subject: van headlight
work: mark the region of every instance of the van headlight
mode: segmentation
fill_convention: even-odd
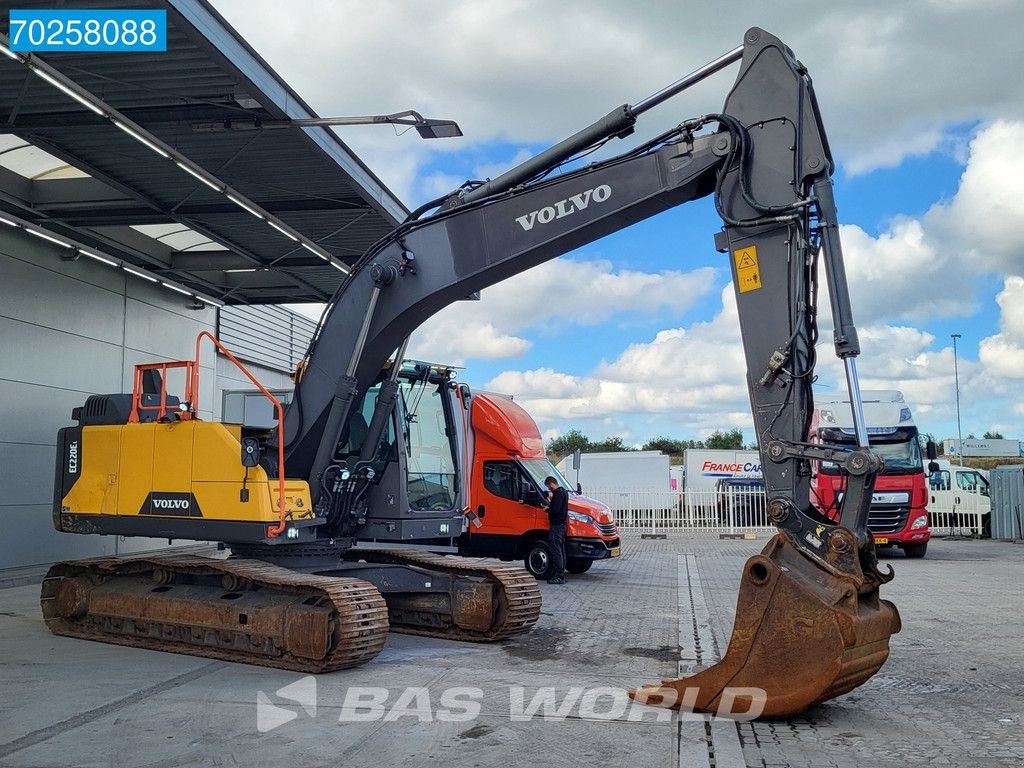
[[[913,522],[911,526],[911,530],[919,530],[928,527],[928,515],[921,515],[916,518]]]
[[[568,514],[569,519],[582,523],[591,525],[597,528],[597,521],[588,515],[570,510]]]

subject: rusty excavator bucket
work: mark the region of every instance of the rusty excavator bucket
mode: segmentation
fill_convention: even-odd
[[[901,630],[901,620],[894,604],[879,598],[878,585],[892,577],[879,574],[873,566],[866,575],[859,561],[854,535],[844,528],[835,528],[829,538],[829,557],[815,562],[796,545],[790,532],[784,530],[775,535],[761,553],[745,563],[738,598],[734,628],[725,656],[718,663],[691,676],[631,690],[629,695],[640,703],[737,717],[784,718],[858,687],[878,671],[889,655],[889,637]]]

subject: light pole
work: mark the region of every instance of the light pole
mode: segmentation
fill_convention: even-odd
[[[441,119],[425,118],[413,109],[402,112],[386,115],[278,120],[261,120],[256,118],[232,119],[226,121],[197,123],[191,126],[194,131],[205,132],[258,130],[326,126],[347,126],[388,124],[414,127],[423,139],[461,137],[463,133],[455,121]]]
[[[958,432],[958,446],[959,464],[963,467],[963,451],[964,449],[962,437],[959,390],[958,369],[957,340],[961,338],[961,334],[954,332],[951,336],[953,341],[954,353],[955,394]]]

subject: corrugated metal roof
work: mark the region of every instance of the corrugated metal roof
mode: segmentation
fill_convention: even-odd
[[[76,8],[138,8],[145,5],[168,9],[168,48],[166,53],[69,53],[40,55],[46,63],[340,259],[350,263],[405,216],[407,210],[329,128],[229,130],[201,129],[215,124],[307,118],[316,116],[205,0],[94,0],[74,3]],[[324,301],[338,284],[343,274],[116,128],[32,74],[24,64],[0,56],[0,113],[8,123],[0,130],[15,134],[50,154],[85,171],[91,178],[25,180],[0,167],[0,208],[231,304]],[[178,222],[224,246],[220,253],[182,252],[142,236],[130,226]],[[53,7],[52,0],[19,0],[18,8]],[[8,18],[1,18],[0,31],[7,32]],[[254,268],[259,272],[227,271]]]
[[[218,338],[236,357],[287,373],[292,373],[307,351],[317,325],[313,320],[281,307],[270,307],[234,306],[221,309],[218,316]]]

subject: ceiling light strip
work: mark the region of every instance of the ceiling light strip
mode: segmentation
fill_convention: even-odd
[[[272,227],[290,239],[295,242],[299,242],[300,238],[293,234],[282,226],[270,219],[267,220],[271,227]]]
[[[39,67],[37,64],[29,63],[29,68],[33,73],[77,102],[102,117],[109,118],[108,114],[89,98],[70,87]]]
[[[13,51],[8,47],[4,44],[0,44],[0,53],[16,61],[23,62],[23,57],[19,54]]]
[[[63,238],[26,221],[14,217],[0,216],[0,223],[22,230],[28,234],[66,248],[73,249],[76,253],[149,282],[160,285],[179,294],[184,295],[212,306],[223,307],[224,303],[218,300],[200,294],[192,290],[158,278],[138,268],[133,267],[125,262],[99,253],[92,249],[84,247],[74,241]]]
[[[116,119],[111,119],[111,122],[118,128],[137,141],[150,149],[165,159],[170,159],[170,154],[162,148],[157,145],[146,138],[127,125]]]
[[[265,221],[265,218],[259,211],[242,201],[242,199],[231,193],[225,192],[226,197],[237,205],[257,218]]]
[[[218,184],[206,177],[205,173],[190,164],[176,159],[175,164],[180,168],[212,189],[214,192],[224,192]]]

